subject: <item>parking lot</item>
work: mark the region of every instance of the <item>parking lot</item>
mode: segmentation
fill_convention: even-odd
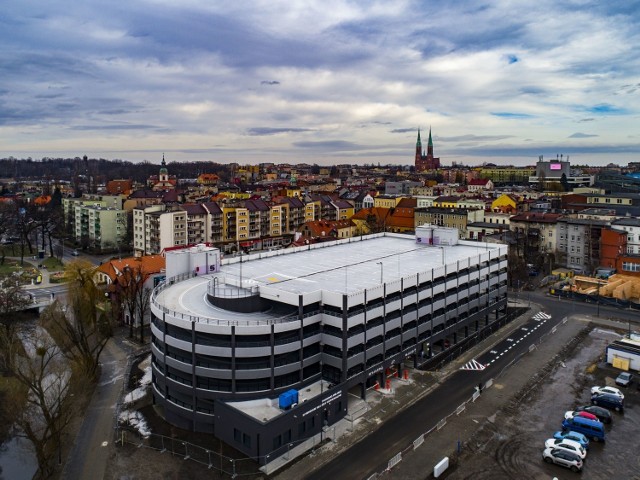
[[[545,381],[519,401],[512,401],[510,405],[497,415],[494,421],[486,423],[467,444],[458,461],[457,467],[447,475],[446,479],[488,479],[539,478],[628,479],[640,479],[640,463],[637,451],[637,441],[640,424],[640,393],[637,389],[637,377],[628,388],[622,389],[625,395],[625,410],[624,414],[612,412],[613,420],[612,425],[605,425],[606,444],[591,442],[582,473],[574,473],[564,467],[546,464],[542,459],[543,443],[560,429],[565,412],[577,406],[590,404],[590,388],[595,385],[613,385],[619,371],[604,362],[604,347],[618,336],[611,331],[595,327],[584,339],[569,358],[560,359]]]

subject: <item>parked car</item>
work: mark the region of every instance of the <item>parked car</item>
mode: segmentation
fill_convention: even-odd
[[[545,448],[542,455],[545,462],[560,465],[570,469],[575,472],[578,472],[582,470],[583,462],[577,455],[563,450],[551,448]]]
[[[591,403],[594,405],[600,406],[620,412],[624,411],[624,400],[616,395],[606,394],[596,394],[591,397]]]
[[[553,437],[556,439],[565,439],[574,441],[579,443],[585,450],[589,448],[589,439],[584,435],[578,432],[570,430],[561,430],[563,431],[558,431],[554,433]]]
[[[72,256],[79,256],[79,252],[77,250],[73,250],[71,253]]]
[[[591,388],[591,395],[602,394],[609,394],[618,396],[623,399],[624,399],[624,394],[618,389],[614,387],[604,386],[605,387],[595,386]]]
[[[610,424],[612,421],[612,416],[610,412],[605,408],[598,406],[593,405],[589,406],[584,406],[576,407],[575,412],[588,413],[595,416],[600,421],[606,424]]]
[[[623,372],[619,374],[615,380],[615,383],[620,386],[625,387],[629,386],[632,382],[633,376],[631,373],[627,372]]]
[[[572,410],[565,412],[564,418],[567,419],[573,418],[576,416],[578,416],[592,420],[597,421],[599,420],[597,416],[594,414],[589,412],[577,410],[574,411]]]
[[[605,442],[606,438],[606,434],[603,423],[599,421],[595,421],[584,418],[584,417],[577,416],[571,419],[565,419],[562,423],[563,430],[569,430],[581,433],[591,440],[597,442]]]
[[[585,458],[587,453],[585,449],[577,442],[571,440],[565,439],[560,439],[550,438],[545,441],[545,448],[548,448],[564,450],[579,456],[582,460]]]

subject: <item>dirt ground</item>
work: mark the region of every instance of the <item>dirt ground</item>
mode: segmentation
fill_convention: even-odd
[[[603,362],[605,346],[618,336],[608,329],[592,328],[572,349],[568,349],[543,368],[538,378],[533,378],[491,421],[487,421],[464,446],[462,453],[457,459],[455,468],[442,478],[452,480],[576,478],[576,474],[557,465],[548,465],[541,460],[544,441],[560,429],[564,413],[576,406],[590,404],[590,387],[596,385],[614,385],[614,378],[620,372]],[[615,478],[620,479],[640,479],[637,451],[637,433],[640,426],[640,391],[633,385],[625,390],[625,414],[613,413],[614,418],[612,424],[606,426],[606,444],[591,442],[581,479]]]

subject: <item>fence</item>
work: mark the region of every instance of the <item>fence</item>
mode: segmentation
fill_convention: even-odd
[[[468,404],[476,401],[480,396],[480,390],[476,390],[471,397],[470,397],[457,407],[450,414],[443,418],[433,427],[420,435],[389,460],[387,466],[383,471],[374,473],[367,478],[370,480],[376,479],[388,472],[401,461],[403,456],[411,451],[416,450],[425,443],[425,439],[435,431],[438,431],[445,427],[449,418],[453,416],[457,416],[461,414],[465,411]],[[530,346],[528,350],[520,354],[500,371],[495,378],[500,378],[508,369],[517,363],[525,355],[532,352],[550,336],[556,333],[557,329],[555,326],[552,330],[544,334],[535,342]],[[494,380],[493,378],[486,382],[483,388],[483,392],[493,386]],[[565,316],[559,325],[565,325],[568,320]],[[536,383],[536,385],[544,379],[542,376]],[[579,342],[581,339],[575,339],[571,342]],[[526,396],[526,392],[522,395]]]
[[[608,297],[586,294],[576,292],[560,290],[561,289],[551,289],[549,293],[552,296],[566,298],[587,303],[598,304],[602,306],[606,306],[615,307],[621,309],[640,310],[640,303]]]
[[[256,459],[246,458],[235,459],[208,448],[175,438],[153,433],[143,437],[129,426],[119,424],[118,418],[121,410],[119,403],[116,407],[116,442],[122,446],[126,444],[141,448],[147,448],[181,457],[185,460],[191,460],[233,478],[264,474],[259,469]],[[401,462],[403,455],[420,447],[424,444],[426,437],[432,433],[445,427],[449,418],[455,415],[460,415],[465,411],[467,404],[475,402],[480,396],[480,391],[475,391],[469,398],[457,407],[449,415],[442,419],[433,427],[420,435],[389,460],[385,470],[373,474],[368,478],[373,479],[377,478]],[[482,336],[474,339],[474,343],[489,335],[496,329],[508,323],[528,309],[522,308],[512,312],[500,321],[492,324],[482,331]],[[510,367],[519,361],[525,354],[534,351],[537,344],[541,344],[553,332],[548,332],[540,337],[538,341],[530,346],[527,352],[522,353],[506,366],[495,378],[499,378]],[[287,444],[287,452],[306,443],[305,450],[314,450],[316,446],[315,437]],[[333,435],[330,434],[331,428],[323,431],[326,439],[330,438],[335,442],[335,425]],[[400,402],[412,394],[407,391],[402,397],[396,397],[396,401]],[[494,379],[491,379],[484,384],[484,391],[492,386]],[[348,420],[352,422],[353,430],[353,420],[361,413],[358,409]],[[449,355],[443,362],[448,361],[458,356],[461,352],[453,356]],[[266,456],[266,461],[277,452],[272,452]],[[131,364],[130,360],[127,370],[129,372]],[[564,317],[562,325],[568,321]],[[369,408],[364,406],[365,412]]]
[[[118,427],[116,442],[123,446],[127,444],[140,448],[146,448],[173,455],[195,462],[234,478],[260,474],[256,466],[256,462],[249,458],[235,459],[211,450],[180,439],[152,433],[147,438],[141,438],[139,434],[124,427]]]

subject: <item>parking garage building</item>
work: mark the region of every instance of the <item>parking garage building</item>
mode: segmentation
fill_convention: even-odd
[[[298,442],[320,433],[348,414],[348,393],[365,398],[374,388],[384,388],[386,375],[448,356],[449,350],[504,318],[507,305],[507,246],[457,240],[457,233],[429,227],[418,227],[416,236],[387,233],[224,259],[216,248],[201,246],[167,252],[167,279],[152,292],[152,383],[154,402],[162,407],[166,420],[183,429],[210,433],[263,464]]]

